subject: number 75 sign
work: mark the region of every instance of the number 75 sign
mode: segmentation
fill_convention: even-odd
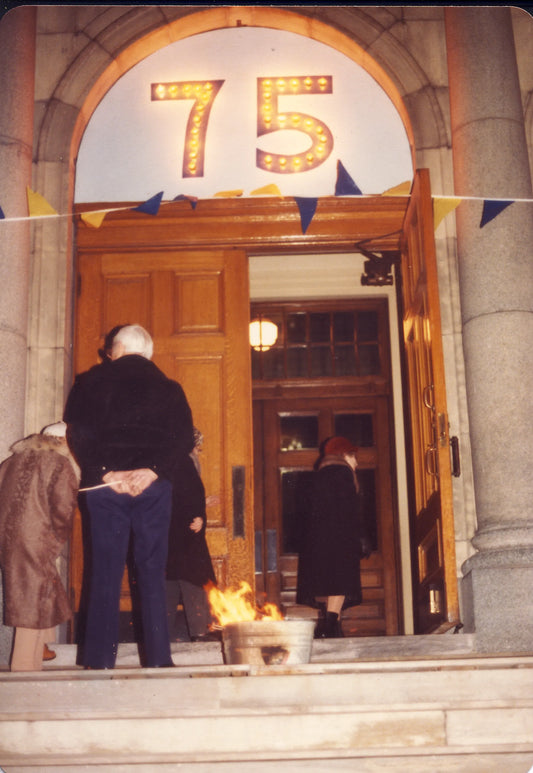
[[[302,153],[282,154],[256,149],[256,167],[278,174],[294,174],[304,172],[320,166],[329,156],[333,149],[333,136],[326,123],[313,116],[292,110],[281,111],[278,102],[280,96],[287,97],[303,95],[332,94],[332,76],[278,76],[257,78],[257,137],[281,130],[290,130],[300,132],[307,136],[310,145]],[[182,170],[182,177],[203,177],[204,171],[205,151],[208,133],[209,116],[215,100],[225,81],[221,80],[183,81],[151,84],[151,101],[178,100],[192,100],[192,105],[189,114],[185,133]]]

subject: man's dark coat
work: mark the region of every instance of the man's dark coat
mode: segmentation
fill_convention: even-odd
[[[68,441],[82,469],[82,485],[89,486],[99,484],[106,472],[147,468],[154,470],[157,475],[172,481],[176,464],[192,450],[194,442],[191,410],[182,388],[177,382],[166,377],[153,362],[139,355],[128,354],[114,361],[97,366],[77,377],[69,395],[63,418],[69,426]]]

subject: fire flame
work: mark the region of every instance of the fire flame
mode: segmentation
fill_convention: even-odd
[[[274,620],[283,620],[283,615],[276,605],[267,603],[260,609],[253,604],[253,594],[249,584],[242,581],[237,589],[230,588],[223,592],[212,583],[205,586],[211,611],[219,625],[224,626],[230,623],[265,619]]]

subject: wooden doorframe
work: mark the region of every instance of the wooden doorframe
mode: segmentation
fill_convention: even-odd
[[[98,244],[99,249],[109,247],[116,251],[144,247],[156,250],[175,249],[239,249],[251,254],[273,254],[277,252],[355,252],[357,243],[371,241],[373,250],[398,252],[408,197],[384,196],[362,197],[326,197],[318,199],[315,216],[303,234],[299,209],[293,198],[206,199],[198,201],[194,209],[185,201],[163,203],[156,217],[138,212],[132,212],[139,202],[126,202],[79,204],[75,206],[77,233],[77,248],[87,250]],[[110,210],[99,228],[90,227],[81,218],[82,213],[96,210]],[[134,238],[131,229],[132,218],[147,223],[147,228]],[[149,228],[150,221],[157,221],[157,228]]]

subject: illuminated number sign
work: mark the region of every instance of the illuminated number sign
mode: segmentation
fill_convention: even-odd
[[[325,123],[307,114],[292,111],[280,112],[278,108],[278,100],[279,96],[332,93],[332,76],[316,76],[314,77],[293,77],[259,78],[257,88],[257,116],[258,136],[281,130],[295,130],[306,134],[310,140],[309,148],[302,153],[289,155],[270,153],[257,149],[256,156],[256,166],[262,169],[278,173],[298,173],[312,169],[323,163],[333,150],[333,136]]]
[[[210,112],[216,97],[225,80],[217,80],[213,81],[198,81],[151,84],[151,95],[152,101],[173,100],[194,100],[189,116],[186,129],[182,171],[182,177],[202,177],[204,171],[205,149],[206,136]]]
[[[279,174],[294,174],[316,168],[328,158],[333,148],[333,136],[327,125],[315,117],[297,111],[279,111],[278,100],[280,96],[286,97],[302,95],[332,94],[332,76],[290,76],[290,77],[257,78],[257,137],[282,130],[293,130],[305,134],[309,140],[308,148],[301,153],[293,154],[270,153],[256,149],[256,166],[261,169]],[[156,83],[151,85],[151,101],[194,99],[188,119],[185,136],[182,170],[182,177],[202,177],[204,173],[205,145],[210,112],[217,95],[225,80]]]

